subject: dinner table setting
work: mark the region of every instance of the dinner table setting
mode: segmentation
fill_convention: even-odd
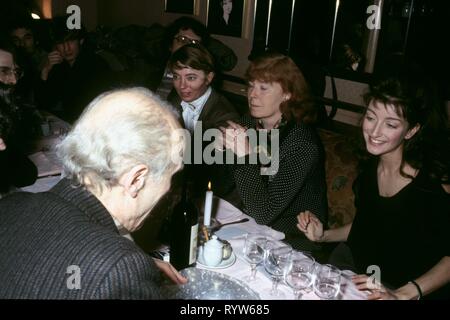
[[[200,220],[209,220],[208,233],[205,240],[204,231],[200,231],[196,265],[180,271],[188,278],[188,284],[178,285],[167,283],[163,286],[163,296],[168,299],[221,300],[361,300],[366,299],[366,293],[358,290],[351,280],[354,273],[349,270],[340,270],[333,266],[316,262],[308,253],[304,253],[294,250],[287,244],[283,242],[285,235],[281,232],[264,225],[257,224],[255,220],[225,200],[214,196],[211,212],[212,216]]]

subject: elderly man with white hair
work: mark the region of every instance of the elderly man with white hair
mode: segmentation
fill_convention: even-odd
[[[104,93],[91,102],[71,131],[58,147],[58,154],[63,164],[65,178],[48,192],[35,194],[27,193],[14,193],[0,200],[0,299],[159,299],[158,281],[162,270],[177,283],[187,282],[170,264],[161,261],[153,260],[131,241],[119,235],[120,228],[130,232],[138,229],[162,195],[168,191],[172,175],[181,168],[185,141],[179,130],[179,124],[170,107],[145,88],[131,88]]]

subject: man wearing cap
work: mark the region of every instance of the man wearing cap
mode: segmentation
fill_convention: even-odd
[[[58,17],[53,20],[50,29],[51,38],[53,43],[53,50],[48,55],[47,60],[41,72],[42,88],[40,99],[40,103],[41,107],[55,114],[65,120],[71,123],[77,119],[89,101],[100,93],[108,89],[107,81],[108,77],[108,66],[100,57],[83,46],[85,34],[84,28],[78,29],[68,29],[66,25],[66,17]]]

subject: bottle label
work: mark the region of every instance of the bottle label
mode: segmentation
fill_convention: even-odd
[[[191,235],[190,244],[189,249],[190,247],[189,260],[189,265],[190,265],[196,262],[197,248],[198,227],[198,223],[191,227]]]

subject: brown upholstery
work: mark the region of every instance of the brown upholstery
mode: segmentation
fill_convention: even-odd
[[[356,177],[358,160],[357,155],[357,138],[349,135],[337,133],[323,129],[319,129],[319,134],[323,142],[326,154],[326,174],[328,198],[329,210],[329,228],[341,226],[352,221],[355,213],[354,201],[354,197],[352,189],[352,184]]]

